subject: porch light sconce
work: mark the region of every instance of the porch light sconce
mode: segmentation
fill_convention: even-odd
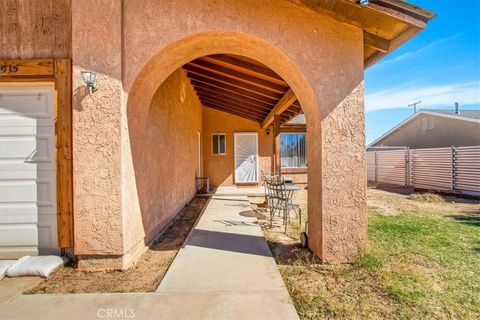
[[[89,94],[91,94],[97,90],[98,90],[99,85],[96,79],[96,73],[92,71],[81,71],[83,79],[86,84],[88,88]]]
[[[266,134],[269,135],[270,133],[270,128],[267,128],[266,130]]]
[[[359,4],[363,6],[365,6],[369,4],[369,0],[359,0]]]

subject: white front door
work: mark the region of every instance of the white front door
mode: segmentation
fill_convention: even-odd
[[[0,259],[15,258],[25,255],[36,255],[40,253],[58,253],[56,213],[56,177],[55,154],[55,132],[53,94],[53,85],[0,85]]]
[[[244,133],[234,133],[234,139],[235,173],[234,175],[235,179],[235,183],[258,183],[258,136],[256,132],[248,132]]]

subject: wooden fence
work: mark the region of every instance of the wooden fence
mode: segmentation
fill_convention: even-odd
[[[403,186],[410,186],[419,189],[423,189],[436,191],[457,193],[476,196],[480,196],[480,146],[462,147],[452,147],[446,148],[412,149],[407,148],[392,150],[379,150],[367,152],[367,174],[368,180],[378,184],[387,184]]]

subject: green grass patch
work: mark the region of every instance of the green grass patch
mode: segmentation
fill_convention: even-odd
[[[374,272],[378,271],[384,266],[384,262],[382,258],[376,253],[372,251],[367,251],[355,264],[354,266],[361,269],[365,269]]]
[[[458,214],[446,215],[427,208],[406,210],[402,214],[395,216],[387,216],[380,214],[378,209],[369,208],[369,253],[363,258],[366,262],[365,267],[371,270],[371,265],[376,265],[374,261],[384,261],[379,274],[379,278],[388,296],[402,304],[419,317],[432,318],[441,318],[446,315],[455,318],[470,318],[480,314],[480,251],[478,247],[480,236],[480,227],[474,223]]]

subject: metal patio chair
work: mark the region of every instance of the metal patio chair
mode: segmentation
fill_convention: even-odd
[[[286,232],[288,223],[290,220],[290,212],[293,210],[299,219],[299,223],[301,224],[301,210],[299,205],[293,203],[292,196],[293,198],[293,192],[286,189],[285,182],[280,179],[279,181],[267,182],[267,186],[269,197],[270,219],[270,225],[272,228],[274,214],[277,210],[283,214],[283,223],[285,227],[285,232]]]
[[[269,202],[268,197],[269,197],[269,193],[267,189],[267,182],[271,181],[275,181],[280,178],[279,174],[277,173],[272,173],[266,174],[263,172],[262,171],[261,177],[261,181],[263,181],[264,185],[264,190],[265,198],[264,202],[268,207]]]

